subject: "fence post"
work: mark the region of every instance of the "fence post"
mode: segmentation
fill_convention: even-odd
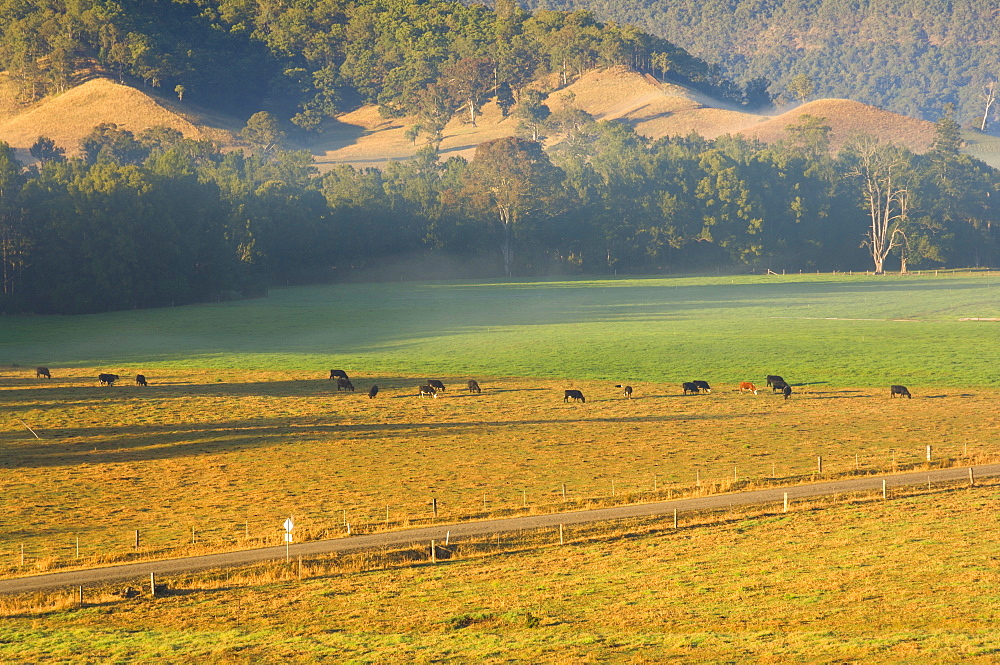
[[[930,462],[932,458],[932,447],[929,443],[926,447],[926,462]]]
[[[970,467],[969,472],[969,478],[970,486],[974,486],[975,485],[974,476],[974,469]]]
[[[887,492],[886,481],[884,478],[882,481],[882,491],[883,499],[887,499]]]
[[[432,540],[431,543],[431,562],[435,564],[436,564],[436,544],[434,540]]]
[[[434,519],[438,517],[437,501],[436,497],[432,497],[432,505]]]
[[[135,530],[135,549],[138,550],[140,546],[140,532],[137,528],[137,530]]]
[[[566,484],[562,482],[562,494],[563,502],[566,502],[567,499],[566,494]]]
[[[564,545],[564,529],[563,524],[559,524],[559,531],[560,545]]]
[[[817,459],[817,473],[821,475],[823,471],[823,467],[822,456],[818,456]]]
[[[787,513],[788,509],[788,494],[786,491],[784,494],[784,499],[783,512]]]
[[[153,572],[150,572],[150,593],[151,597],[155,597],[156,595],[155,580],[155,576]]]
[[[676,508],[674,510],[674,529],[676,530],[678,527],[678,512]]]

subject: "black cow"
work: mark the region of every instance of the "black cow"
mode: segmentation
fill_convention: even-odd
[[[626,398],[631,399],[633,393],[633,389],[630,385],[625,385],[623,390],[623,394]]]
[[[481,393],[481,388],[476,380],[469,380],[467,383],[467,387],[469,392]]]
[[[695,383],[691,382],[682,383],[682,388],[685,395],[689,393],[693,394],[697,394],[700,392],[699,388]]]
[[[330,369],[330,375],[328,380],[338,379],[342,379],[349,380],[349,378],[345,371],[338,369]]]
[[[893,398],[897,396],[913,399],[910,393],[906,387],[901,385],[890,385],[890,397]]]
[[[117,375],[104,373],[100,373],[98,378],[101,385],[113,386],[115,382],[121,378]]]
[[[50,370],[46,367],[36,367],[36,378],[46,378],[51,379]]]
[[[337,391],[344,390],[348,390],[354,392],[355,388],[349,379],[343,378],[337,378],[336,381],[337,387]]]
[[[792,393],[791,386],[786,383],[783,385],[782,392],[785,400],[789,399]]]
[[[789,384],[782,380],[772,380],[770,384],[772,388],[772,393],[776,392],[780,390],[783,391]]]
[[[709,384],[705,381],[696,380],[692,383],[696,386],[703,392],[707,393],[711,393],[711,388]]]
[[[784,379],[780,376],[776,375],[767,375],[766,379],[768,387],[773,387],[774,382],[785,383]]]
[[[429,385],[423,385],[418,388],[420,398],[428,395],[437,398],[437,391],[433,386]]]
[[[584,403],[586,401],[582,391],[573,389],[568,389],[564,391],[564,403],[571,399],[580,401]]]
[[[375,398],[379,391],[379,387],[377,385],[373,385],[368,392],[368,397],[371,399]]]
[[[147,382],[146,377],[142,374],[137,374],[135,378],[135,382],[137,386],[147,387]]]
[[[444,392],[446,391],[444,384],[439,380],[435,380],[425,379],[426,385],[434,387],[437,391]]]

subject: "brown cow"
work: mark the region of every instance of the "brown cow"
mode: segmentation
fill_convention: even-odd
[[[36,367],[36,378],[46,378],[51,379],[50,370],[46,367]]]
[[[748,391],[756,395],[758,391],[754,383],[750,382],[740,382],[739,387],[739,391],[741,394]]]

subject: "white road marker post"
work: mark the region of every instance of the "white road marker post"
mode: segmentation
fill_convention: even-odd
[[[292,534],[294,527],[293,519],[290,517],[284,521],[283,525],[284,531],[285,529],[284,539],[286,547],[286,563],[290,560],[289,550],[290,544],[294,538]]]

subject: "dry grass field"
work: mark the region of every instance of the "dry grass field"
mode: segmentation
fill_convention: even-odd
[[[994,274],[950,274],[901,278],[833,275],[368,284],[279,289],[263,300],[75,317],[9,317],[0,323],[0,490],[5,510],[0,538],[0,575],[5,577],[117,561],[277,544],[283,519],[294,516],[299,540],[341,535],[427,522],[436,497],[440,522],[665,498],[694,490],[697,481],[714,490],[923,466],[930,445],[933,465],[968,464],[1000,456],[996,330],[1000,309]],[[996,486],[930,491],[925,497],[798,506],[786,516],[768,510],[686,523],[680,533],[654,522],[575,529],[563,550],[525,539],[463,553],[445,565],[345,557],[305,562],[304,580],[284,564],[170,581],[175,591],[163,598],[122,600],[103,590],[81,610],[60,599],[4,601],[0,660],[204,660],[215,662],[332,658],[356,662],[661,660],[770,660],[989,661],[998,646],[992,633]],[[736,382],[779,371],[794,384],[794,395],[737,393]],[[335,366],[350,372],[358,392],[338,392],[326,375]],[[419,398],[415,389],[426,378],[441,378],[449,389],[437,398]],[[680,381],[709,379],[713,393],[683,396]],[[889,382],[908,383],[914,399],[889,399]],[[121,374],[119,386],[98,386],[98,372]],[[566,388],[583,390],[586,403],[563,401]],[[469,377],[480,381],[482,395],[461,390]],[[53,379],[36,379],[34,365],[49,365]],[[635,399],[625,400],[615,383],[632,384]],[[382,389],[374,401],[364,394],[373,383]],[[147,375],[149,387],[134,386],[136,373]]]
[[[7,575],[135,555],[133,533],[142,531],[142,556],[172,553],[273,543],[282,519],[291,514],[310,539],[343,534],[344,524],[396,526],[428,519],[433,496],[444,520],[549,509],[572,507],[632,494],[638,501],[690,490],[698,480],[739,483],[811,478],[822,456],[824,474],[890,470],[923,462],[930,444],[935,463],[990,458],[1000,452],[998,392],[989,343],[995,322],[955,322],[956,314],[995,315],[992,276],[960,276],[903,280],[798,275],[793,278],[689,278],[493,284],[456,283],[347,285],[283,290],[262,301],[77,317],[29,317],[8,320],[0,353],[22,366],[0,369],[0,482],[10,526],[0,544],[0,565]],[[790,401],[766,389],[762,376],[779,370],[796,386]],[[341,393],[326,377],[331,366],[349,370],[358,391]],[[416,396],[425,378],[440,378],[450,389],[435,399]],[[683,395],[680,382],[707,378],[715,387],[711,394]],[[909,383],[914,400],[889,399],[887,385]],[[35,378],[30,359],[42,359],[54,372],[51,380]],[[762,389],[759,395],[737,393],[739,380],[755,380]],[[123,376],[114,388],[96,385],[100,371]],[[587,403],[564,402],[567,387],[583,390]],[[469,377],[481,382],[482,395],[462,390]],[[632,384],[635,399],[625,400],[615,383]],[[131,383],[137,372],[149,377],[146,389]],[[375,383],[382,389],[373,401],[365,393]],[[339,345],[341,354],[319,352]]]
[[[351,663],[676,662],[686,663],[765,662],[994,663],[1000,650],[996,627],[1000,573],[994,538],[1000,493],[995,486],[943,489],[885,500],[870,498],[796,506],[787,514],[768,509],[683,523],[678,531],[663,522],[640,522],[569,531],[564,547],[549,534],[548,543],[481,545],[476,553],[437,563],[356,556],[304,561],[300,572],[295,561],[172,580],[168,592],[124,600],[110,591],[89,591],[85,607],[76,607],[66,591],[48,596],[49,610],[19,609],[7,599],[2,602],[4,637],[0,642],[0,658],[9,662],[121,662],[150,661],[230,663],[332,660]]]
[[[458,393],[458,378],[443,378],[452,389],[437,399],[416,397],[420,378],[367,377],[359,389],[378,382],[383,389],[374,401],[361,392],[339,395],[323,377],[307,380],[276,372],[180,372],[157,372],[147,389],[127,385],[99,389],[89,377],[41,386],[33,380],[2,392],[5,413],[1,457],[6,529],[0,548],[0,567],[7,575],[134,556],[134,530],[142,531],[141,553],[154,556],[277,543],[281,521],[291,514],[306,538],[341,536],[345,519],[358,531],[382,526],[387,512],[393,527],[431,518],[429,499],[436,496],[442,521],[513,512],[525,504],[544,511],[561,508],[564,483],[570,508],[631,493],[634,500],[650,500],[693,489],[696,482],[764,481],[772,477],[810,479],[822,455],[825,474],[887,470],[921,463],[929,444],[940,463],[1000,455],[997,391],[940,391],[911,400],[890,400],[886,390],[802,387],[787,403],[780,394],[738,395],[734,385],[718,385],[712,394],[684,397],[677,386],[636,383],[636,400],[624,400],[613,386],[600,382],[480,378],[484,394]],[[565,386],[579,387],[589,399],[585,404],[563,402]],[[21,421],[43,438],[36,441]]]

